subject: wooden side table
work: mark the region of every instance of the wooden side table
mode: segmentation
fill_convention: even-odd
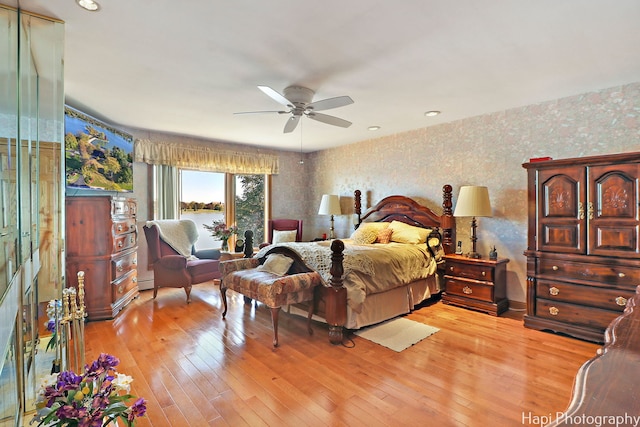
[[[451,254],[445,256],[445,291],[442,297],[443,303],[455,305],[484,312],[496,316],[507,310],[509,305],[506,295],[506,265],[510,259],[503,258],[496,260],[468,258],[464,256]]]

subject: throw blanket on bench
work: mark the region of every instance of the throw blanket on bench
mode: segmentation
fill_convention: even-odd
[[[192,247],[199,237],[195,223],[191,220],[154,220],[152,221],[147,221],[146,225],[150,226],[154,225],[158,226],[160,238],[180,254],[188,259],[197,259],[192,254]]]

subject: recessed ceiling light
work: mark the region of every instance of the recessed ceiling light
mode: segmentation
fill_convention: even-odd
[[[98,3],[93,0],[76,0],[77,4],[84,9],[90,11],[98,11],[100,7]]]
[[[436,110],[432,110],[424,113],[425,116],[427,117],[431,117],[439,115],[441,112]]]
[[[370,126],[369,125],[368,130],[372,131],[376,131],[380,129],[380,126]]]

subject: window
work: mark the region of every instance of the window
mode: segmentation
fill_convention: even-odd
[[[214,221],[223,220],[228,224],[237,224],[239,231],[238,239],[244,239],[244,232],[251,229],[254,233],[254,246],[264,241],[265,230],[266,194],[265,189],[266,175],[236,175],[221,173],[196,171],[180,169],[180,207],[179,218],[184,219],[191,219],[196,223],[199,235],[196,245],[196,249],[213,248],[219,248],[222,242],[213,238],[202,224],[210,224]],[[236,194],[230,201],[226,195]],[[226,206],[229,202],[233,206]]]

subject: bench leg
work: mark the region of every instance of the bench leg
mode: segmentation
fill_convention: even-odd
[[[273,345],[274,347],[278,347],[278,318],[280,309],[279,307],[277,308],[271,308],[271,314],[274,333]]]
[[[224,310],[223,311],[222,316],[224,319],[227,311],[227,302],[226,293],[227,289],[221,285],[220,288],[220,290],[224,306]]]
[[[314,300],[311,300],[310,303],[308,313],[308,319],[307,323],[308,331],[309,335],[313,335],[313,329],[311,328],[312,318],[312,317],[314,313]]]

